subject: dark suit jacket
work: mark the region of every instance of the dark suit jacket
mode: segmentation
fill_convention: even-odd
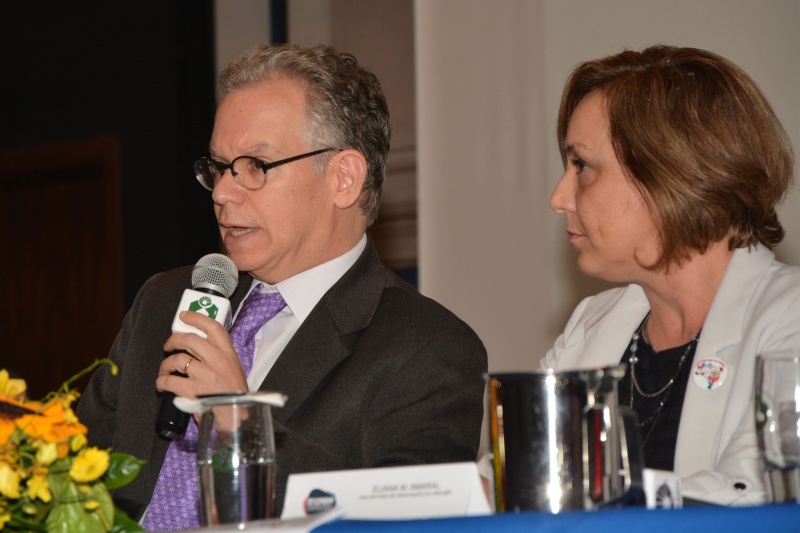
[[[479,338],[468,326],[436,302],[424,297],[382,265],[370,241],[356,263],[323,297],[283,351],[260,389],[284,392],[289,398],[284,408],[273,410],[278,465],[276,479],[278,513],[282,507],[287,478],[290,473],[400,465],[468,461],[476,460],[483,412],[484,373],[487,369],[486,352]],[[116,504],[137,520],[145,510],[152,495],[168,444],[155,434],[155,422],[161,402],[154,385],[164,352],[162,346],[171,333],[171,323],[183,290],[190,287],[191,266],[153,276],[140,290],[110,353],[121,372],[115,378],[104,365],[92,378],[78,406],[78,417],[88,426],[90,444],[132,454],[148,463],[134,482],[114,493]],[[244,274],[231,300],[235,310],[253,281]]]

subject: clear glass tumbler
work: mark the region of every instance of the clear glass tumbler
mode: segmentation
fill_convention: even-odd
[[[759,355],[757,359],[755,391],[755,414],[759,445],[761,451],[770,500],[775,503],[795,502],[800,503],[800,349],[793,351]]]
[[[202,399],[202,407],[199,428],[197,463],[199,472],[202,514],[205,525],[241,523],[275,517],[275,497],[274,476],[276,457],[270,405],[250,399],[245,395],[219,395]]]

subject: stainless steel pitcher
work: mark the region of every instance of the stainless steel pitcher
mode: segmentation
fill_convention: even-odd
[[[593,509],[643,498],[641,439],[635,413],[629,409],[618,405],[617,382],[625,375],[624,365],[580,371],[493,374],[489,376],[490,437],[495,507],[497,512],[531,510],[558,512],[569,509]]]

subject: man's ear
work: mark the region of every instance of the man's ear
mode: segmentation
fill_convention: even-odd
[[[361,196],[363,185],[366,179],[367,167],[367,163],[365,157],[359,151],[350,149],[345,150],[334,156],[335,188],[335,205],[340,208],[345,209],[350,207],[356,203]]]

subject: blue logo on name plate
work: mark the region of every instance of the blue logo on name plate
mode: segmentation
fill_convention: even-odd
[[[315,489],[310,492],[304,503],[304,507],[306,515],[311,515],[323,512],[335,508],[336,504],[336,499],[335,494],[329,493],[319,489]]]

